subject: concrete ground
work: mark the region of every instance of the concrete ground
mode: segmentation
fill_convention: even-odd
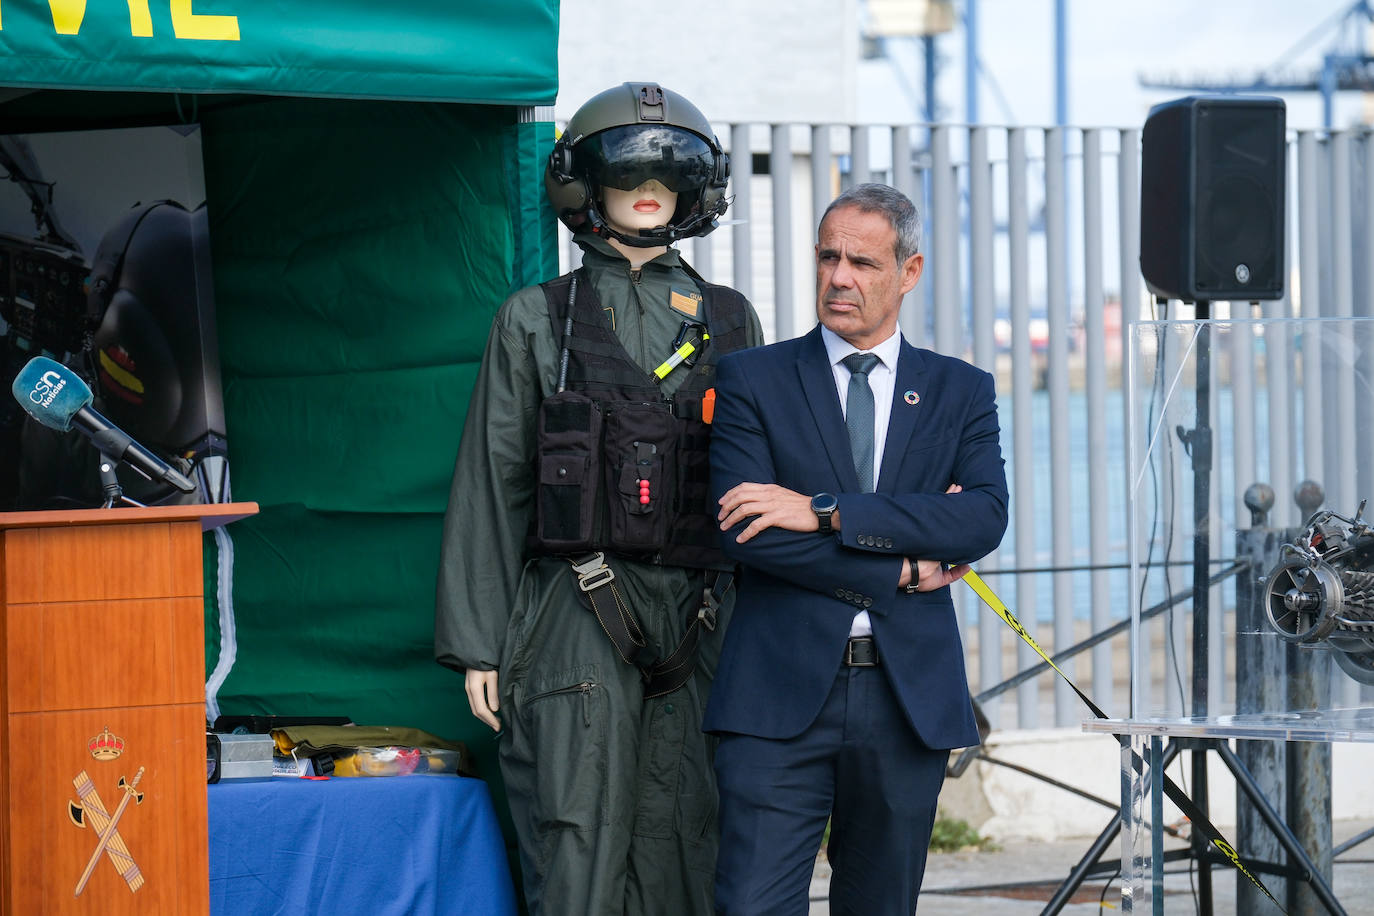
[[[1077,863],[1087,853],[1092,837],[1047,842],[1024,840],[1005,842],[995,851],[968,850],[930,855],[919,906],[920,916],[1030,916],[1041,913]],[[1374,912],[1374,838],[1347,849],[1333,861],[1332,889],[1338,901],[1350,915]],[[1090,877],[1061,912],[1067,916],[1090,916],[1121,911],[1121,881]],[[1200,912],[1195,896],[1196,874],[1190,874],[1188,861],[1169,863],[1165,875],[1163,912],[1170,915]],[[1232,868],[1213,867],[1213,913],[1217,916],[1252,916],[1236,912],[1236,881],[1239,874]],[[810,916],[826,916],[829,870],[823,855],[819,857],[811,888]],[[1374,821],[1336,821],[1333,825],[1333,847],[1370,829]],[[1115,840],[1102,858],[1113,860],[1119,856],[1120,846]],[[1134,912],[1151,912],[1138,906]]]

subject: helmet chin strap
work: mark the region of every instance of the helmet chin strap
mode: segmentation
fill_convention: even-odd
[[[638,235],[628,235],[616,229],[604,218],[595,204],[591,204],[588,208],[587,213],[592,233],[607,238],[612,238],[630,247],[643,248],[665,247],[685,238],[691,237],[697,234],[697,229],[705,222],[714,219],[714,214],[696,214],[690,217],[680,226],[665,226],[647,230],[639,230]]]

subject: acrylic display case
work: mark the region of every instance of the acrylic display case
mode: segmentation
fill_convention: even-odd
[[[1236,777],[1235,825],[1228,842],[1280,901],[1293,880],[1330,912],[1342,911],[1330,895],[1330,742],[1374,741],[1374,530],[1365,526],[1374,519],[1374,476],[1374,318],[1137,322],[1128,328],[1127,387],[1129,588],[1131,704],[1128,719],[1088,721],[1086,730],[1121,735],[1123,804],[1121,814],[1123,909],[1162,913],[1163,826],[1177,818],[1162,790],[1166,772],[1208,814],[1207,758],[1216,758]],[[1194,823],[1191,849],[1203,891],[1211,880],[1237,880],[1238,903],[1261,891],[1233,868]],[[1290,862],[1314,869],[1315,881],[1301,882],[1280,870]],[[1324,826],[1327,881],[1321,880]]]

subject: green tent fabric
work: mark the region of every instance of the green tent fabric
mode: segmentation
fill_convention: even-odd
[[[555,235],[536,165],[553,142],[550,124],[518,124],[512,109],[424,104],[272,100],[215,111],[203,120],[205,165],[233,496],[260,504],[260,514],[232,525],[233,634],[222,633],[216,580],[221,539],[207,536],[207,673],[217,669],[227,635],[237,650],[217,697],[222,714],[331,715],[417,727],[469,745],[483,777],[497,777],[492,734],[469,715],[460,677],[433,661],[433,604],[441,522],[469,393],[492,318],[508,291],[556,271]]]
[[[410,0],[403,4],[379,4],[365,0],[315,0],[309,3],[247,3],[240,0],[104,3],[81,0],[51,0],[47,2],[5,3],[0,21],[0,85],[202,93],[253,93],[531,105],[552,104],[557,86],[558,0],[503,0],[499,3],[464,4],[443,0]]]

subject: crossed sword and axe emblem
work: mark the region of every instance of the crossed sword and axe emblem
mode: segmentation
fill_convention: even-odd
[[[144,794],[137,791],[137,786],[143,775],[145,768],[139,767],[132,781],[127,783],[122,776],[117,785],[123,794],[113,814],[109,814],[87,772],[83,770],[72,780],[81,802],[69,802],[69,816],[75,825],[84,829],[88,820],[98,836],[98,842],[75,888],[74,896],[80,896],[104,853],[108,855],[116,870],[126,882],[132,892],[136,892],[145,882],[123,839],[118,832],[118,825],[130,802],[141,804]]]

